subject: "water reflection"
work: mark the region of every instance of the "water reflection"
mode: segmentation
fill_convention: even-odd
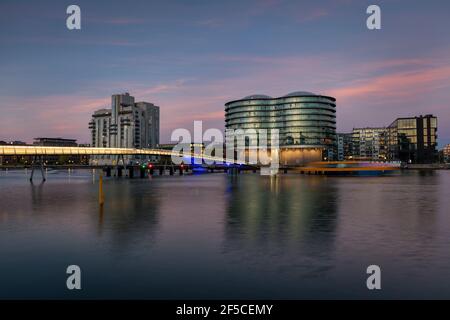
[[[337,220],[337,206],[338,190],[335,185],[329,183],[322,177],[311,177],[285,176],[270,178],[255,176],[246,176],[245,179],[229,179],[227,215],[225,229],[224,253],[228,255],[239,263],[246,263],[252,265],[262,265],[266,268],[286,268],[297,267],[301,276],[315,275],[320,277],[320,272],[325,271],[331,266],[330,261],[333,254],[334,242]],[[315,268],[311,269],[311,261],[320,262],[315,264]]]
[[[39,182],[41,183],[30,182],[30,186],[32,203],[33,206],[40,206],[42,203],[42,197],[43,189],[45,182],[43,181]]]
[[[238,176],[219,174],[188,176],[156,177],[152,180],[104,178],[105,205],[101,211],[98,202],[98,185],[91,172],[75,170],[68,175],[67,171],[50,173],[47,182],[30,184],[24,172],[0,172],[0,192],[2,199],[0,210],[0,243],[13,244],[0,246],[0,297],[65,297],[67,290],[61,290],[67,264],[76,262],[83,266],[89,285],[80,297],[85,298],[311,298],[371,298],[365,287],[365,268],[372,263],[382,265],[384,286],[380,298],[449,297],[450,291],[444,279],[450,276],[450,214],[450,171],[428,172],[405,172],[400,176],[364,178],[281,175],[277,177],[262,177],[257,174],[242,174]],[[109,290],[114,283],[121,290]],[[34,273],[28,272],[31,265]]]
[[[142,181],[132,182],[126,179],[116,180],[110,180],[104,183],[105,201],[103,209],[99,209],[98,226],[99,235],[111,238],[112,251],[117,250],[125,250],[134,244],[138,241],[146,240],[148,245],[152,245],[159,223],[161,194],[159,189],[154,187],[146,181]]]

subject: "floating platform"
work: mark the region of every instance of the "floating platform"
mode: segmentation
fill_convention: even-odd
[[[354,161],[332,161],[328,162],[318,162],[310,163],[302,167],[295,168],[295,171],[305,174],[328,175],[359,176],[376,176],[388,174],[399,171],[401,168],[400,162],[386,162]]]

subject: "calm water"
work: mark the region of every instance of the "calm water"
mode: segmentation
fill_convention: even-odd
[[[0,298],[275,298],[450,298],[450,171],[441,171],[427,174],[412,172],[386,177],[358,178],[282,175],[277,178],[262,177],[257,174],[243,174],[236,178],[217,173],[193,176],[168,176],[149,179],[105,179],[106,204],[102,213],[96,200],[98,187],[89,169],[70,173],[63,171],[49,174],[47,183],[30,185],[24,171],[0,171]],[[380,265],[382,270],[382,291],[374,292],[366,289],[366,267],[371,264]],[[67,291],[65,268],[72,263],[82,268],[82,291]]]

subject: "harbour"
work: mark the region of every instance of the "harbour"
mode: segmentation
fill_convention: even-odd
[[[0,213],[0,254],[2,258],[0,269],[0,298],[11,298],[97,298],[172,299],[239,298],[282,299],[286,298],[372,298],[374,293],[365,289],[366,267],[375,262],[383,269],[383,288],[376,296],[382,298],[448,298],[450,294],[444,280],[450,275],[450,260],[447,253],[449,234],[446,226],[450,221],[447,209],[450,205],[450,171],[402,171],[401,175],[372,177],[334,177],[314,175],[283,174],[273,177],[250,173],[233,176],[223,173],[155,176],[144,179],[122,179],[104,177],[104,206],[98,207],[98,177],[88,170],[55,170],[44,183],[30,183],[24,170],[0,171],[0,192],[3,198]],[[71,264],[79,264],[83,275],[83,290],[75,294],[65,288],[65,268]]]

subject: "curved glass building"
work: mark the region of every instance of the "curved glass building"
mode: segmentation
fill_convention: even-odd
[[[231,101],[225,104],[225,129],[279,129],[279,144],[282,149],[320,149],[325,152],[325,157],[330,156],[335,147],[336,141],[336,99],[328,96],[318,95],[310,92],[299,91],[293,92],[281,97],[275,98],[265,95],[251,95],[242,99]]]

